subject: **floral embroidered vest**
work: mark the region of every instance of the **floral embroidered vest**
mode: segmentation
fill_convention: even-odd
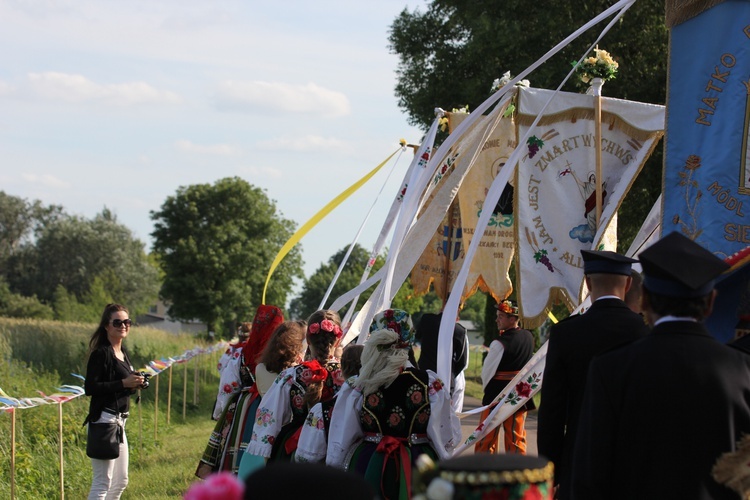
[[[309,370],[303,365],[299,365],[295,367],[294,376],[294,380],[290,389],[290,398],[292,413],[292,420],[297,422],[304,421],[309,409],[305,407],[304,398],[309,380]],[[325,366],[329,374],[323,384],[320,402],[330,401],[338,392],[345,381],[344,377],[341,371],[339,363],[330,361]]]
[[[429,383],[427,372],[408,368],[393,381],[387,388],[381,387],[375,392],[365,396],[360,416],[361,427],[364,432],[388,435],[401,438],[407,438],[412,434],[426,434],[431,410],[428,397]]]

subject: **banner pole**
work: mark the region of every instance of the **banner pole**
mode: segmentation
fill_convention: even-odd
[[[155,393],[154,408],[154,442],[158,441],[157,440],[158,418],[159,389],[159,378],[158,373],[154,378],[156,383],[155,386],[155,390],[154,395]]]
[[[186,416],[187,389],[187,361],[185,361],[183,365],[184,366],[183,383],[183,397],[182,416],[183,422],[185,422]]]
[[[601,220],[603,200],[602,169],[602,146],[601,113],[601,91],[603,84],[602,78],[593,78],[592,86],[594,97],[595,119],[595,154],[596,162],[595,166],[596,178],[596,225],[598,230]]]
[[[170,425],[171,407],[172,385],[172,366],[170,363],[168,374],[168,383],[167,406],[167,410],[166,423],[168,427]]]
[[[58,423],[59,455],[59,469],[60,491],[60,499],[64,500],[64,471],[63,448],[63,423],[62,402],[58,402]]]
[[[138,389],[137,406],[138,410],[139,430],[139,454],[138,456],[139,460],[143,460],[143,427],[141,405],[141,389]]]
[[[196,359],[194,370],[194,376],[193,399],[193,405],[197,405],[198,396],[199,378],[200,363],[200,359]]]
[[[15,408],[10,409],[11,417],[11,452],[10,475],[10,484],[11,500],[15,500],[15,469],[16,433],[16,415]]]

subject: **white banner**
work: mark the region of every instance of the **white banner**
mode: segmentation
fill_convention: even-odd
[[[542,316],[553,298],[555,289],[562,291],[572,307],[580,303],[582,293],[583,265],[580,254],[581,249],[605,249],[615,251],[616,242],[603,236],[642,165],[662,135],[664,126],[664,106],[654,105],[602,97],[601,147],[603,200],[601,222],[596,224],[596,151],[594,109],[594,96],[560,92],[550,104],[526,144],[527,151],[518,164],[517,182],[517,248],[519,267],[518,293],[522,317],[531,322]],[[532,122],[551,95],[551,91],[521,88],[519,92],[519,136],[524,136]]]

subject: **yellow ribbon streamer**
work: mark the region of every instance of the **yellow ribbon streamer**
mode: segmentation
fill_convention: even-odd
[[[277,266],[295,245],[316,225],[326,216],[363,185],[383,167],[401,148],[399,148],[372,170],[344,191],[338,195],[326,205],[294,233],[290,239],[284,244],[272,263],[266,279],[262,296],[262,304],[265,304],[266,291],[271,277]]]

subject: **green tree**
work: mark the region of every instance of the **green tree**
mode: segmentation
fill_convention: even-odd
[[[233,333],[237,322],[250,320],[261,301],[266,277],[275,256],[294,231],[295,223],[283,218],[264,191],[239,178],[223,178],[212,185],[202,184],[180,187],[175,195],[168,197],[159,210],[150,213],[156,229],[151,233],[154,240],[154,249],[164,273],[164,279],[160,294],[170,304],[169,315],[182,320],[199,319],[216,332]],[[284,305],[294,279],[302,277],[300,248],[294,248],[281,262],[272,276],[266,295],[266,304]]]
[[[10,258],[10,287],[26,296],[38,296],[43,302],[52,304],[59,295],[59,286],[74,297],[77,302],[87,304],[100,313],[107,301],[114,300],[127,306],[133,315],[146,310],[156,299],[159,285],[157,269],[147,260],[143,243],[134,238],[130,230],[119,223],[114,215],[107,208],[90,220],[78,216],[62,217],[48,223],[40,231],[34,243],[26,244]]]
[[[114,299],[104,280],[100,277],[96,277],[91,284],[89,289],[80,300],[73,293],[69,293],[62,285],[58,285],[54,293],[52,306],[55,313],[55,319],[63,321],[91,322],[96,323],[100,320],[102,310],[107,304],[118,301]]]
[[[465,301],[464,306],[459,313],[460,319],[472,321],[477,327],[478,331],[483,332],[485,331],[485,310],[487,302],[493,302],[486,293],[477,290],[474,294]]]
[[[0,190],[0,269],[5,269],[8,258],[19,250],[23,244],[29,242],[35,234],[51,222],[65,216],[62,207],[54,205],[45,206],[38,200],[31,202],[22,198],[10,195]]]
[[[391,25],[389,41],[391,51],[399,56],[398,79],[395,91],[400,107],[407,113],[410,123],[426,129],[433,120],[435,107],[450,109],[466,106],[473,110],[488,97],[492,82],[506,71],[518,74],[573,31],[613,3],[609,0],[575,0],[563,2],[528,2],[520,0],[435,0],[427,5],[426,12],[403,10]],[[606,83],[604,91],[607,96],[658,104],[665,103],[668,32],[664,24],[664,0],[638,0],[599,43],[620,62],[620,70],[616,79]],[[660,192],[662,156],[660,148],[654,153],[635,183],[620,210],[619,231],[621,246],[629,244]],[[605,24],[600,24],[567,47],[528,76],[534,87],[554,89]],[[578,91],[577,83],[570,81],[563,90]]]
[[[42,303],[35,297],[27,297],[11,292],[11,291],[6,281],[0,277],[0,316],[19,318],[53,319],[54,315],[53,309]]]
[[[338,251],[317,269],[309,278],[304,281],[301,293],[290,302],[290,313],[292,317],[305,319],[317,309],[327,290],[348,249],[348,246]],[[371,253],[356,243],[333,288],[326,305],[330,305],[336,298],[359,285],[362,275]],[[410,313],[414,313],[422,307],[423,299],[414,295],[411,285],[408,278],[396,294],[392,302],[392,307],[402,309]],[[361,294],[358,301],[357,310],[368,300],[375,287],[372,287]],[[376,258],[371,274],[375,272],[385,264],[385,257],[381,255]],[[343,317],[350,305],[346,305],[339,313]]]

